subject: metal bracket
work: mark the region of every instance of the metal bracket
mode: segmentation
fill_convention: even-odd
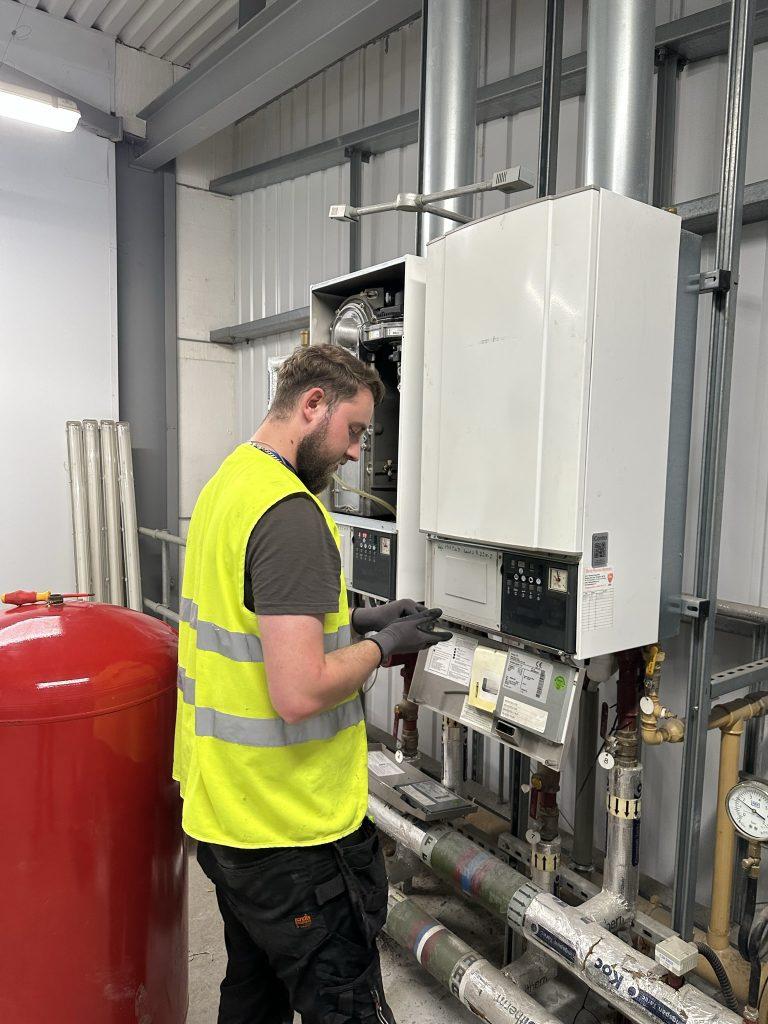
[[[344,150],[344,154],[347,159],[351,159],[354,154],[359,152],[362,163],[369,163],[372,155],[370,151],[363,149],[359,149],[354,146],[347,146]]]
[[[711,603],[709,599],[688,595],[682,595],[679,599],[679,613],[681,618],[686,621],[692,621],[706,618],[709,616]]]
[[[698,282],[698,288],[700,293],[715,292],[724,294],[730,291],[733,281],[731,271],[720,268],[704,272],[699,275]]]

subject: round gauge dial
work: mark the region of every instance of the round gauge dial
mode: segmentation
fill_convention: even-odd
[[[749,840],[761,842],[768,842],[768,785],[755,781],[744,781],[732,788],[726,798],[726,808],[733,826],[740,835]]]

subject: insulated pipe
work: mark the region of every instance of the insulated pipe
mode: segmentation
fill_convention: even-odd
[[[116,425],[114,421],[102,420],[101,425],[101,445],[104,491],[109,601],[115,605],[124,605],[122,545],[117,459],[117,440]]]
[[[83,425],[83,432],[88,503],[88,529],[91,566],[91,589],[97,602],[106,601],[107,593],[104,536],[104,508],[99,427],[98,420],[84,420]]]
[[[585,161],[584,184],[603,187],[643,202],[648,202],[649,192],[653,82],[655,44],[655,0],[589,0],[585,126]]]
[[[424,37],[423,56],[422,112],[420,130],[420,147],[421,169],[419,192],[427,194],[473,182],[475,176],[476,104],[481,5],[475,0],[425,0],[423,24]],[[447,225],[443,218],[422,213],[419,252],[425,256],[427,242],[445,233]],[[442,201],[440,206],[471,217],[474,199],[470,196]]]
[[[642,780],[642,765],[625,766],[617,763],[610,771],[608,777],[606,851],[604,863],[603,890],[600,895],[582,906],[583,911],[613,931],[631,926],[636,911],[639,888],[639,850]]]
[[[388,915],[385,930],[397,943],[410,951],[422,967],[444,986],[476,1016],[490,1024],[507,1024],[511,1021],[519,1021],[528,1024],[561,1024],[560,1020],[549,1013],[513,981],[399,891],[390,887]]]
[[[123,531],[123,548],[125,556],[127,606],[138,611],[143,611],[138,540],[138,526],[136,510],[130,427],[127,422],[117,422],[118,472],[120,501]]]
[[[448,718],[444,718],[442,732],[443,761],[442,784],[447,788],[456,793],[460,793],[463,782],[463,742],[462,727]]]
[[[568,970],[575,974],[626,1017],[641,1024],[658,1024],[659,1020],[697,1024],[739,1024],[740,1018],[689,984],[675,990],[660,980],[658,965],[623,942],[600,925],[585,918],[581,907],[571,908],[552,895],[541,891],[516,871],[445,825],[421,826],[407,820],[374,796],[369,796],[369,811],[378,827],[409,847],[439,876],[449,880],[488,909],[506,918],[509,924]],[[387,827],[394,820],[392,831]]]
[[[72,511],[75,565],[76,590],[82,593],[91,593],[91,578],[89,545],[88,500],[86,477],[83,450],[82,427],[79,421],[67,421],[66,428]]]

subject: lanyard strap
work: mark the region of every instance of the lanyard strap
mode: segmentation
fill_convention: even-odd
[[[276,451],[268,446],[256,441],[250,441],[251,446],[268,455],[288,469],[290,471],[295,474],[296,470],[292,464]]]

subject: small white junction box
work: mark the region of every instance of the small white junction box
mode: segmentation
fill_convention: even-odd
[[[458,610],[453,619],[488,630],[498,623],[500,633],[583,659],[656,641],[658,635],[666,476],[680,234],[679,217],[607,191],[592,187],[530,204],[462,226],[428,246],[420,528],[431,537],[428,554],[428,602]],[[462,544],[500,553],[500,593]],[[467,594],[462,593],[462,560],[467,570]],[[473,622],[472,606],[482,613]]]

